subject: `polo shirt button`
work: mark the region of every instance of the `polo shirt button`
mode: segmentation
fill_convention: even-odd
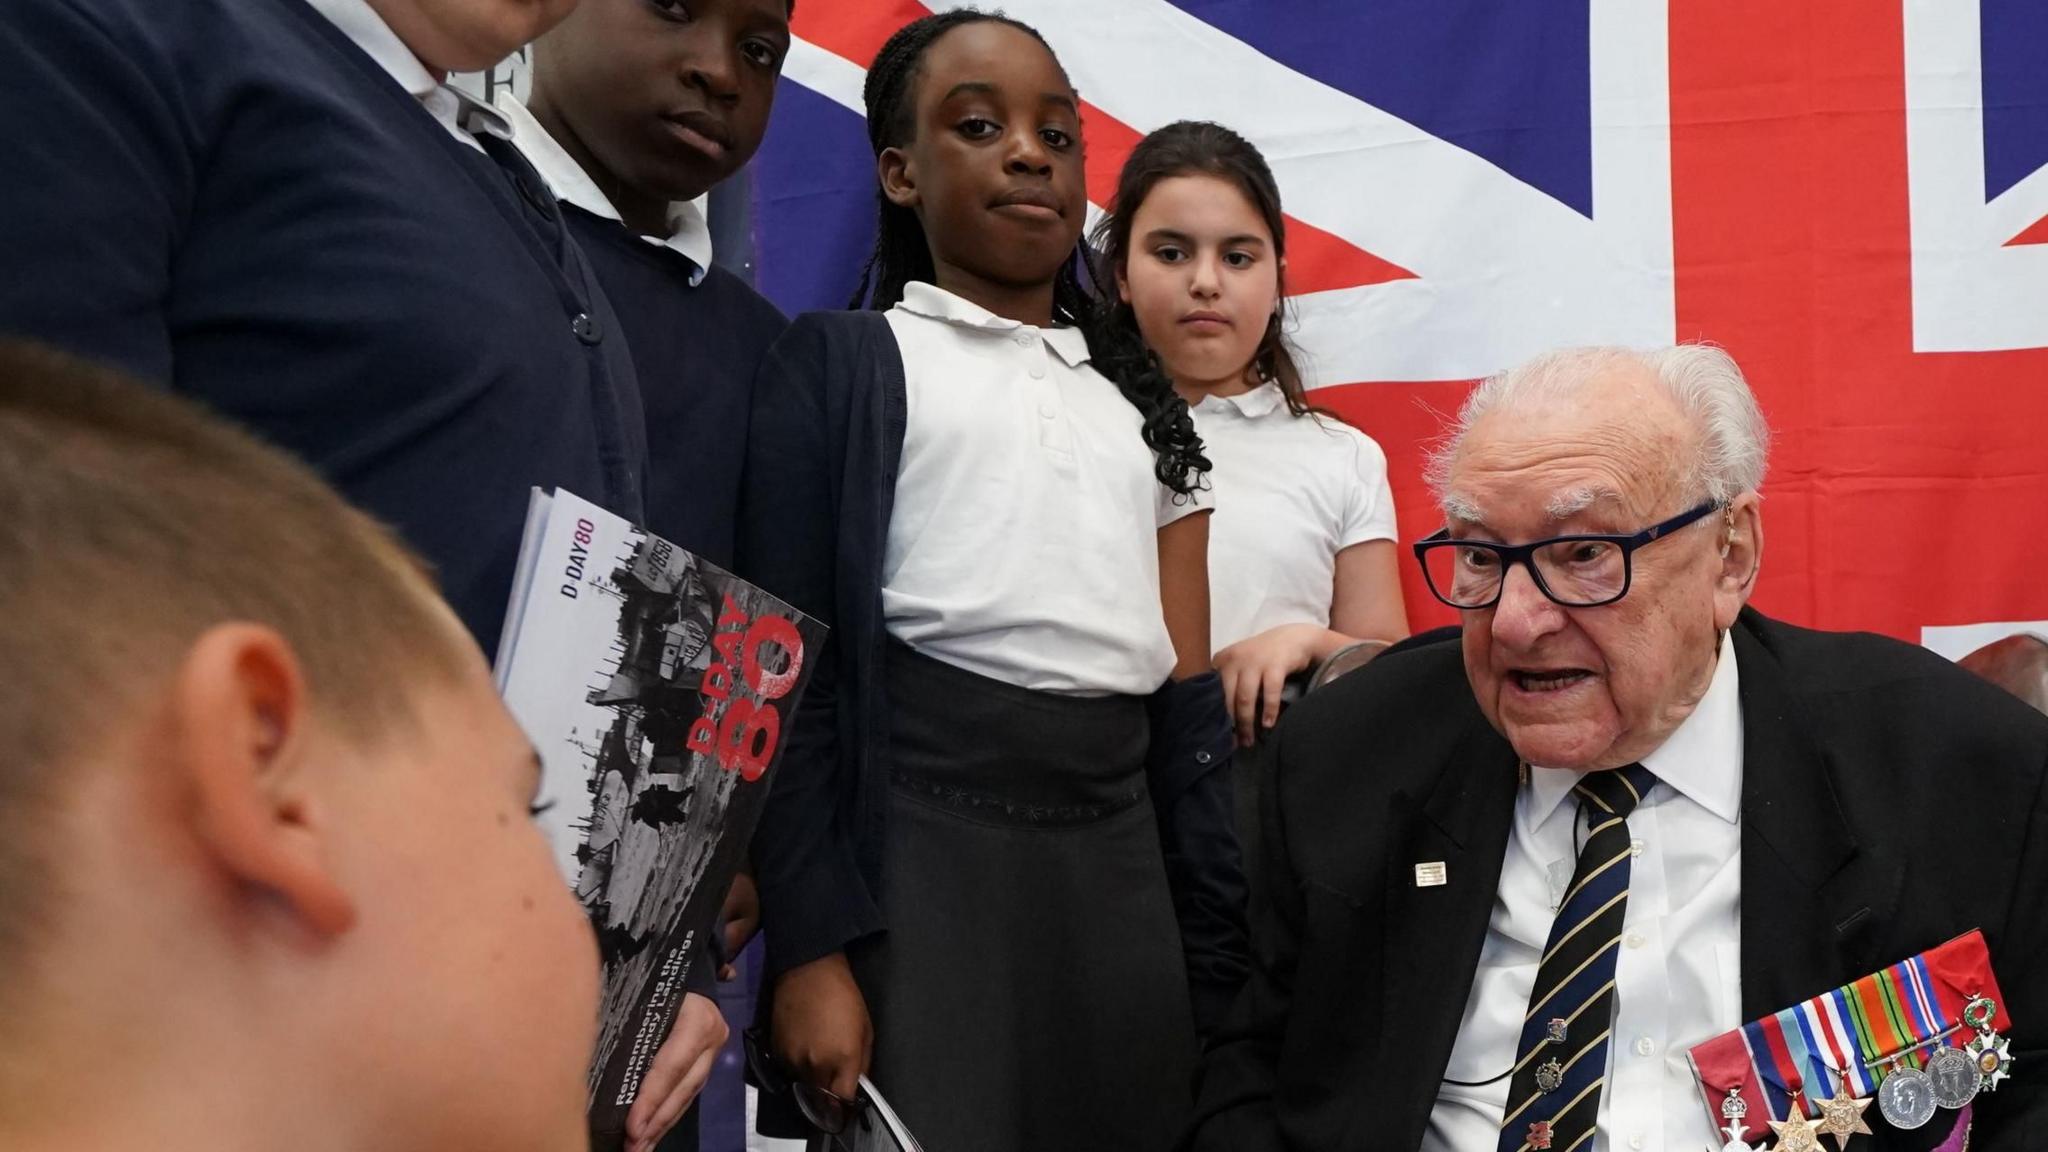
[[[579,341],[587,345],[595,345],[601,342],[603,335],[600,323],[587,313],[579,313],[573,318],[571,326],[572,331]]]

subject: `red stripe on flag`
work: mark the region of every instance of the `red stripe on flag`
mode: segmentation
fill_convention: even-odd
[[[791,30],[794,35],[848,60],[866,70],[892,33],[912,21],[932,13],[917,0],[864,0],[860,3],[824,1],[800,5],[791,23]]]
[[[805,40],[866,69],[895,30],[931,12],[917,0],[878,0],[868,3],[820,3],[800,5],[791,32]],[[1308,293],[1418,278],[1414,273],[1331,234],[1288,215],[1286,220],[1288,255],[1287,277],[1290,294]],[[1122,167],[1143,134],[1084,99],[1082,109],[1086,153],[1085,178],[1091,201],[1102,205],[1112,196]]]
[[[2048,217],[2044,217],[2003,244],[2007,247],[2037,244],[2048,244]]]

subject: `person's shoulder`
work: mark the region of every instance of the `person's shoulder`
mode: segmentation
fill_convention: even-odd
[[[1327,460],[1332,468],[1348,476],[1386,473],[1387,457],[1381,446],[1367,433],[1335,415],[1315,410],[1297,415],[1283,410],[1284,422],[1277,425],[1295,446]]]
[[[901,359],[883,314],[871,311],[828,310],[805,312],[787,322],[768,350],[768,360],[777,374],[811,379],[827,392],[851,393],[863,390],[888,373],[892,366],[900,373]]]
[[[789,328],[790,320],[783,311],[752,285],[728,269],[714,264],[705,273],[695,291],[717,299],[718,310],[734,327],[741,338],[767,346]]]
[[[1283,720],[1286,739],[1310,749],[1378,748],[1397,758],[1426,758],[1454,733],[1460,739],[1472,719],[1483,723],[1464,670],[1462,649],[1454,633],[1428,642],[1389,649],[1371,662],[1316,689],[1290,708]]]
[[[1928,649],[1886,636],[1860,632],[1830,632],[1789,625],[1748,609],[1738,623],[1776,665],[1787,693],[1805,714],[1864,732],[1872,746],[1915,747],[1924,755],[1950,755],[1955,766],[1984,758],[2004,762],[2017,755],[2033,759],[2037,768],[2048,753],[2048,718],[2007,692]]]
[[[35,52],[59,51],[73,44],[88,45],[100,53],[122,56],[133,66],[154,72],[152,65],[166,65],[179,72],[174,62],[209,41],[246,40],[250,31],[283,24],[270,10],[282,5],[252,4],[249,13],[230,0],[15,0],[8,0],[4,21],[19,32],[0,40],[0,46],[19,46]],[[156,79],[178,81],[188,78],[174,75]],[[220,71],[220,61],[210,61],[211,71]],[[88,78],[97,83],[113,78],[96,76]],[[58,60],[60,67],[77,62]]]

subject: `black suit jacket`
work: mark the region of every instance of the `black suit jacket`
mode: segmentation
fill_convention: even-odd
[[[1183,1146],[1203,1152],[1407,1150],[1419,1146],[1466,1004],[1495,896],[1517,794],[1517,756],[1475,706],[1456,644],[1429,644],[1386,656],[1304,700],[1276,731],[1276,777],[1261,791],[1262,861],[1255,874],[1253,975],[1201,1066],[1196,1124]],[[1746,610],[1734,629],[1745,740],[1742,810],[1742,1016],[1752,1020],[1981,927],[2003,992],[2017,1064],[2001,1090],[1978,1097],[1972,1149],[2048,1150],[2048,719],[1930,652],[1878,636],[1808,632]],[[1863,1152],[1921,1152],[1946,1135],[1948,1112],[1913,1134],[1890,1129],[1872,1107]],[[1418,889],[1413,866],[1444,861],[1448,884]]]

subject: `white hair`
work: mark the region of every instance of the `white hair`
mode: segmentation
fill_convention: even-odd
[[[1769,430],[1749,386],[1733,359],[1723,349],[1707,344],[1689,343],[1653,350],[1606,347],[1571,348],[1547,353],[1483,381],[1469,394],[1443,442],[1429,456],[1424,475],[1448,514],[1474,520],[1477,513],[1448,489],[1450,467],[1470,431],[1486,414],[1514,407],[1561,400],[1612,368],[1638,367],[1652,374],[1697,430],[1694,459],[1685,463],[1682,475],[1686,487],[1702,499],[1724,504],[1761,486],[1767,463]],[[1591,494],[1573,494],[1573,499],[1591,501]]]

